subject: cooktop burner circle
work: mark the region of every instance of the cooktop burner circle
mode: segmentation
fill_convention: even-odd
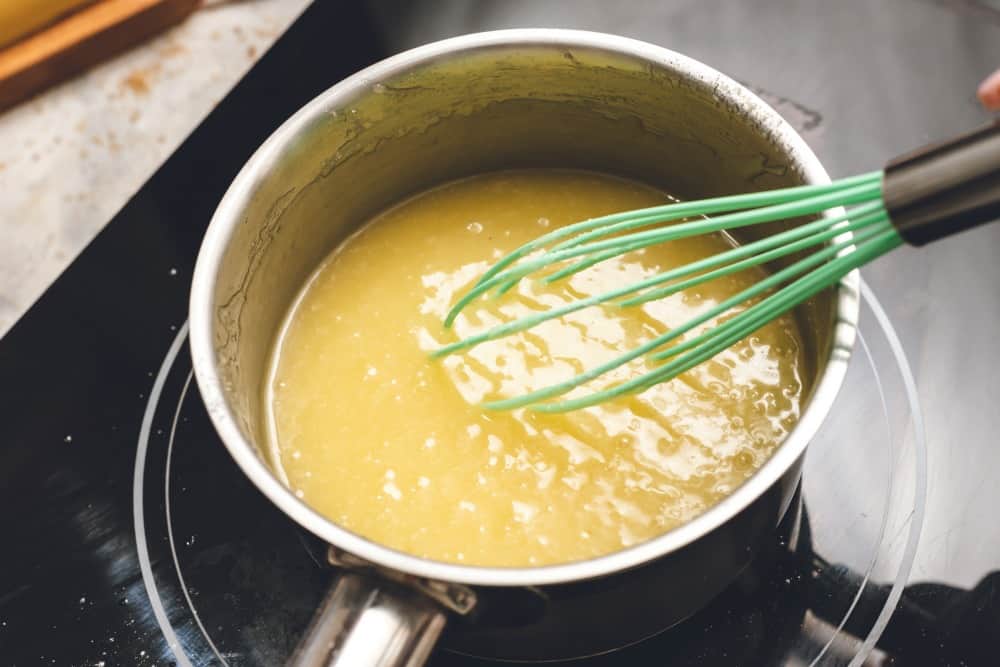
[[[926,480],[926,456],[922,421],[911,371],[895,332],[873,293],[862,283],[863,307],[858,346],[836,405],[807,453],[801,491],[802,503],[789,514],[771,546],[706,610],[648,641],[589,661],[588,665],[659,664],[666,656],[679,665],[726,661],[744,664],[860,665],[873,650],[895,607],[910,572],[922,522]],[[323,544],[284,516],[245,479],[215,435],[192,378],[185,323],[166,353],[147,403],[139,438],[133,484],[134,526],[141,573],[153,615],[177,661],[181,666],[275,664],[285,661],[330,582]],[[484,664],[479,660],[439,651],[431,660],[432,665]]]

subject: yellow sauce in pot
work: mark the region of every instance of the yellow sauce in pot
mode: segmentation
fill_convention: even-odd
[[[528,279],[501,299],[476,301],[457,320],[454,331],[444,330],[441,320],[451,305],[499,256],[551,229],[596,215],[665,203],[667,195],[640,184],[589,172],[562,170],[526,170],[487,174],[455,182],[416,196],[377,216],[329,256],[303,290],[276,348],[266,398],[273,451],[290,487],[308,504],[342,526],[389,547],[436,560],[482,566],[527,566],[567,562],[605,554],[648,540],[694,518],[732,492],[764,463],[798,418],[804,379],[801,341],[794,320],[788,315],[677,379],[602,405],[558,416],[525,411],[489,412],[477,405],[484,400],[517,395],[563,380],[632,348],[761,279],[762,273],[750,270],[638,308],[595,307],[439,361],[427,355],[437,347],[494,324],[613,288],[732,247],[723,237],[709,236],[677,241],[618,258],[549,286]],[[640,360],[603,382],[605,386],[649,368]]]

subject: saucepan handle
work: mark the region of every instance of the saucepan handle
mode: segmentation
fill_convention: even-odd
[[[445,610],[436,602],[419,591],[373,574],[352,572],[345,572],[340,574],[321,604],[289,662],[289,667],[419,667],[425,663],[446,623]]]

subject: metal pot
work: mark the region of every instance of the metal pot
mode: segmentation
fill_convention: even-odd
[[[242,169],[215,212],[199,254],[191,293],[190,338],[196,379],[214,425],[238,465],[257,487],[292,519],[331,545],[331,562],[339,567],[338,579],[292,660],[297,665],[417,665],[423,662],[447,622],[446,645],[460,652],[512,660],[552,660],[605,652],[656,633],[695,612],[734,579],[785,512],[798,481],[804,450],[831,406],[845,374],[858,316],[858,276],[854,274],[798,310],[814,379],[801,420],[770,460],[732,495],[690,523],[640,545],[591,560],[534,568],[478,567],[435,562],[386,548],[336,525],[299,500],[273,471],[260,416],[267,358],[289,305],[320,260],[360,223],[401,198],[446,180],[495,169],[524,166],[573,166],[630,176],[688,198],[830,180],[808,146],[774,110],[740,85],[703,64],[657,46],[610,35],[566,30],[530,29],[468,35],[417,48],[371,66],[321,94],[280,127]]]

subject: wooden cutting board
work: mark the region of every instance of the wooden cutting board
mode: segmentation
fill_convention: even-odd
[[[37,32],[0,50],[0,110],[10,107],[34,94],[126,49],[183,20],[201,4],[201,0],[99,0]]]

